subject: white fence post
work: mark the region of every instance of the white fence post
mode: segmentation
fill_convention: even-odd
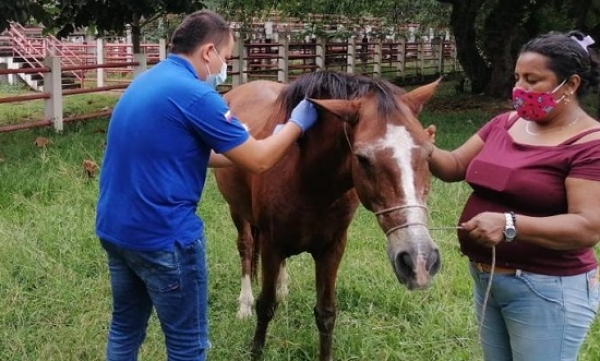
[[[379,79],[377,78],[381,78],[382,74],[382,69],[383,49],[383,40],[380,38],[378,38],[375,45],[374,49],[373,62],[374,62],[373,69],[373,77]]]
[[[141,53],[136,53],[138,54],[133,54],[133,61],[138,63],[140,64],[134,67],[133,75],[134,79],[136,77],[143,72],[147,70],[147,60],[146,55]]]
[[[323,36],[319,36],[316,38],[315,49],[315,63],[319,71],[320,70],[324,70],[326,67],[325,57],[326,51],[326,40]]]
[[[130,24],[126,24],[125,27],[125,36],[126,52],[126,56],[129,60],[129,58],[133,58],[135,62],[135,54],[133,54],[133,47],[132,42],[133,44],[132,26]]]
[[[0,75],[0,84],[5,83],[12,85],[13,84],[10,84],[8,80],[9,78],[9,74],[2,74],[4,75]],[[10,69],[8,63],[10,63],[10,58],[8,58],[7,61],[7,63],[0,63],[0,68],[1,70],[5,70]]]
[[[405,37],[401,37],[403,38],[400,38],[397,46],[398,46],[397,61],[397,76],[404,78],[405,74],[406,52],[406,46],[407,40]]]
[[[356,52],[356,37],[354,36],[350,36],[348,40],[347,51],[347,73],[352,74],[355,72]]]
[[[13,85],[17,84],[18,74],[8,74],[7,79],[9,85]],[[10,58],[8,58],[6,66],[7,66],[7,69],[12,69],[14,64],[13,59],[11,56]]]
[[[244,83],[248,82],[248,71],[249,55],[250,51],[248,46],[247,48],[245,45],[245,39],[240,39],[241,59],[241,82]]]
[[[289,79],[289,38],[287,33],[282,35],[280,34],[279,38],[278,59],[278,67],[277,80],[283,83],[287,83]]]
[[[44,92],[48,93],[51,96],[45,100],[44,117],[52,122],[56,132],[63,132],[63,115],[62,92],[62,77],[60,57],[54,56],[50,56],[44,59],[44,65],[50,69],[50,72],[44,73]]]
[[[425,55],[424,42],[422,38],[419,38],[417,41],[418,48],[417,53],[417,74],[420,78],[422,76],[424,72],[425,62]]]
[[[159,60],[163,60],[166,58],[167,54],[167,50],[166,39],[162,38],[160,38],[159,41]]]
[[[437,66],[438,72],[440,75],[445,73],[444,68],[444,43],[443,38],[440,37],[436,38],[439,42],[436,47],[438,52],[437,53],[437,62],[438,62]],[[432,47],[434,43],[432,40]]]
[[[235,42],[232,55],[232,74],[231,78],[233,87],[242,84],[242,80],[243,48],[243,41],[242,37],[240,33],[235,33]]]
[[[96,64],[101,65],[99,64],[104,64],[104,39],[99,37],[96,41]],[[105,69],[103,68],[97,68],[96,72],[97,76],[97,87],[103,87],[105,83]]]

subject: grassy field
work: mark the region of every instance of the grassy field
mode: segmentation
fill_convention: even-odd
[[[95,205],[97,194],[97,179],[85,176],[81,163],[86,159],[101,163],[107,120],[101,119],[84,123],[68,124],[63,135],[55,135],[50,128],[0,134],[0,360],[27,361],[103,360],[110,306],[108,278],[105,256],[94,234]],[[443,266],[430,291],[410,292],[399,285],[386,259],[384,238],[373,215],[361,209],[351,227],[348,248],[340,269],[337,288],[338,314],[334,345],[335,359],[347,361],[396,360],[424,361],[439,360],[482,360],[477,341],[477,327],[471,307],[471,282],[467,273],[466,259],[460,255],[454,233],[447,231],[435,231],[434,236],[441,248]],[[239,263],[234,241],[234,231],[224,202],[218,193],[211,176],[199,212],[207,223],[208,254],[210,274],[210,323],[213,347],[208,358],[214,361],[249,360],[247,351],[255,321],[240,321],[235,318],[239,288]],[[312,259],[307,255],[300,255],[288,261],[290,276],[290,297],[279,308],[268,334],[264,361],[293,361],[316,360],[318,350],[317,333],[312,314],[315,296]],[[452,84],[446,84],[420,117],[424,124],[438,124],[438,145],[447,148],[457,146],[494,113],[506,106],[474,96],[455,96]],[[463,184],[447,184],[434,180],[429,203],[432,227],[453,225],[470,190]],[[157,361],[165,359],[162,335],[156,321],[153,317],[139,360]],[[600,322],[596,321],[582,351],[581,361],[600,360]],[[78,109],[111,106],[115,98],[95,97],[76,101],[69,105]],[[0,107],[0,124],[13,114],[12,107]],[[40,136],[49,138],[52,143],[46,147],[35,147],[34,140]],[[21,90],[1,88],[0,96]],[[33,109],[20,114],[27,119],[37,109]]]
[[[64,97],[63,112],[64,118],[88,113],[92,111],[100,111],[113,106],[118,96],[119,92],[105,92],[101,93],[73,95]],[[37,100],[15,103],[4,103],[0,104],[0,126],[10,124],[16,124],[39,120],[43,119],[44,107],[43,100]],[[0,97],[5,97],[29,94],[35,93],[24,86],[9,86],[5,84],[0,84]]]

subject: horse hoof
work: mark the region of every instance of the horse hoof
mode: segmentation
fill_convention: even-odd
[[[246,320],[252,317],[252,311],[251,307],[247,306],[240,306],[240,307],[237,313],[237,318],[241,320]]]
[[[277,301],[284,301],[287,299],[289,292],[289,290],[287,286],[279,288],[278,287],[276,294]]]
[[[262,360],[262,347],[261,349],[257,349],[253,347],[251,351],[251,360],[254,361],[258,361]]]

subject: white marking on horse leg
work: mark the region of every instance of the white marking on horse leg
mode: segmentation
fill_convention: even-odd
[[[254,298],[252,293],[251,280],[249,275],[244,275],[241,280],[241,289],[239,297],[239,309],[236,316],[240,319],[249,319],[252,315],[252,307],[254,303]]]
[[[284,301],[287,297],[289,293],[288,284],[289,275],[288,275],[285,263],[282,263],[278,277],[277,282],[277,293],[276,293],[278,302],[279,301]]]

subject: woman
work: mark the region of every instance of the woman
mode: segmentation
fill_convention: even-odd
[[[433,175],[448,182],[465,180],[473,189],[460,216],[458,236],[462,251],[470,260],[470,272],[474,281],[474,297],[478,319],[481,324],[481,341],[485,361],[534,361],[575,360],[596,313],[600,299],[597,264],[593,248],[600,238],[600,124],[581,108],[578,100],[593,86],[598,84],[598,64],[588,48],[594,41],[579,32],[546,34],[529,41],[521,50],[516,64],[513,100],[516,110],[496,116],[460,147],[452,151],[445,151],[433,146],[429,165]],[[435,126],[428,129],[433,139]]]

